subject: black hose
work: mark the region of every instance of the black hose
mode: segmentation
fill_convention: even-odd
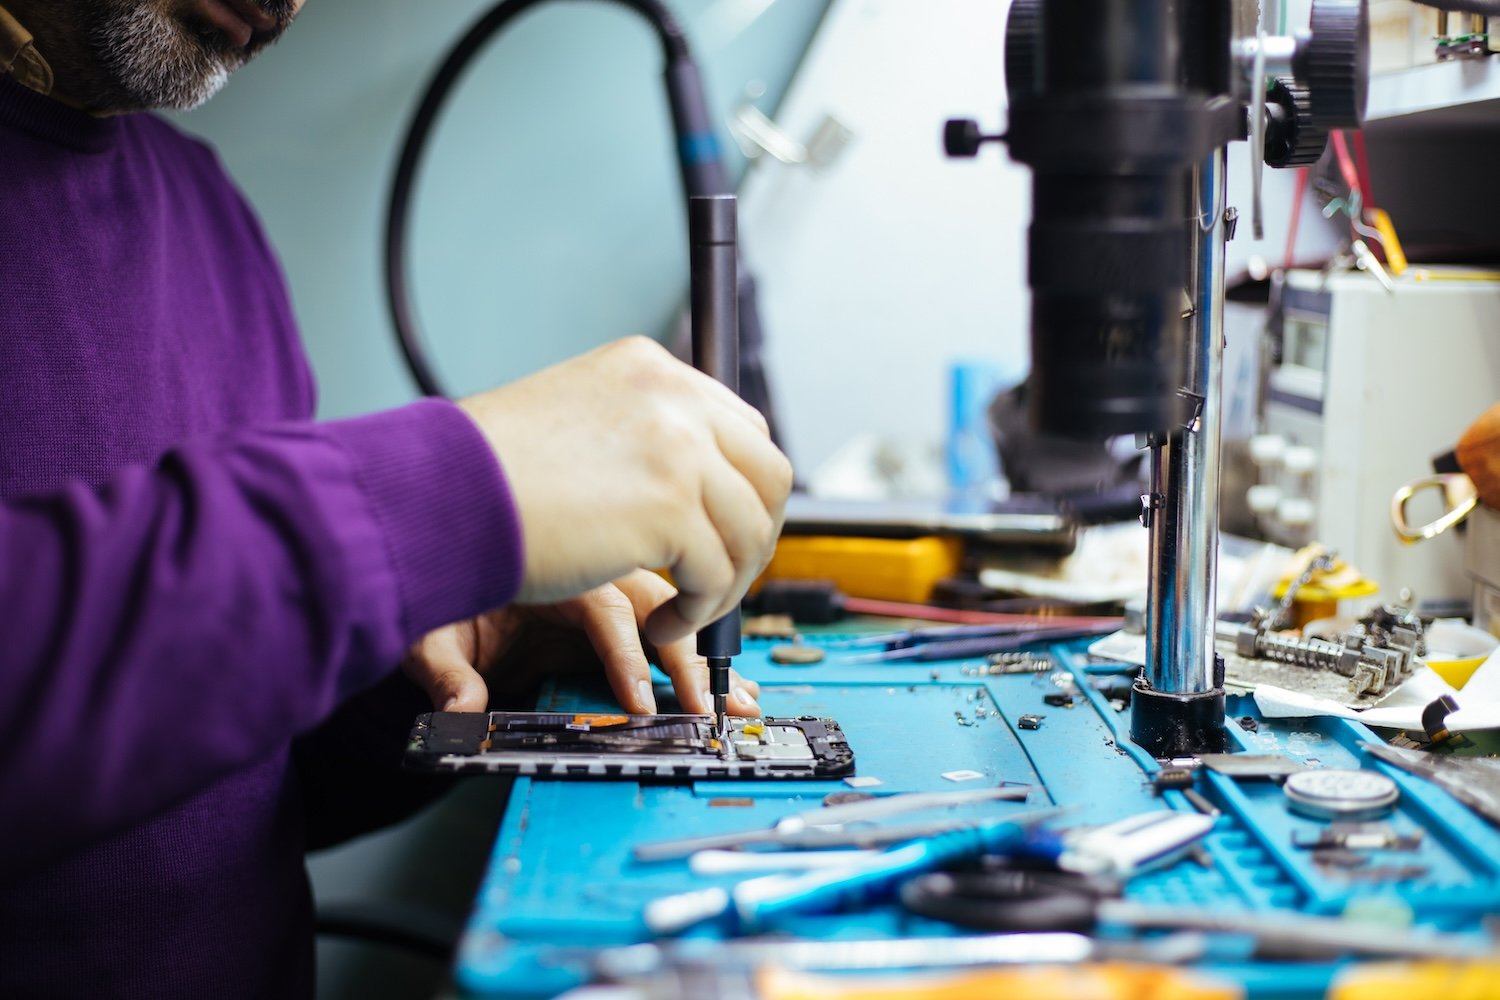
[[[404,357],[421,392],[432,397],[446,395],[428,357],[408,286],[406,251],[408,217],[416,174],[431,131],[451,90],[479,51],[515,17],[546,0],[503,0],[476,22],[449,53],[428,86],[408,130],[393,181],[386,223],[385,252],[388,303]],[[666,80],[679,142],[679,157],[688,194],[728,193],[727,181],[714,144],[696,68],[692,65],[684,35],[672,13],[658,0],[611,0],[639,13],[650,22],[661,42],[667,63]]]

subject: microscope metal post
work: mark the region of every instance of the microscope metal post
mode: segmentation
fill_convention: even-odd
[[[1316,0],[1310,33],[1286,39],[1237,30],[1234,0],[1014,0],[1007,25],[1006,50],[1009,128],[1004,136],[984,135],[973,120],[949,121],[944,137],[950,155],[973,156],[985,141],[1005,141],[1013,158],[1034,169],[1033,214],[1028,250],[1032,293],[1033,418],[1045,430],[1085,437],[1134,434],[1153,452],[1141,519],[1150,532],[1146,669],[1132,699],[1131,737],[1159,758],[1216,751],[1224,745],[1222,673],[1213,652],[1225,243],[1234,230],[1235,212],[1225,204],[1227,143],[1250,139],[1259,229],[1259,165],[1287,166],[1316,162],[1330,127],[1358,126],[1363,114],[1368,24],[1363,0]]]

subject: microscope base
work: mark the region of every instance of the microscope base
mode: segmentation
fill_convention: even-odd
[[[1144,680],[1137,680],[1131,699],[1131,739],[1154,757],[1161,759],[1224,752],[1226,744],[1225,724],[1225,693],[1221,687],[1202,692],[1181,694],[1156,691],[1146,686]]]

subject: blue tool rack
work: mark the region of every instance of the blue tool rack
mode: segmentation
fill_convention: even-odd
[[[814,667],[772,664],[767,640],[748,640],[735,668],[762,684],[761,707],[770,716],[819,715],[838,719],[855,751],[858,773],[882,782],[869,790],[882,794],[984,787],[1007,781],[1036,786],[1028,803],[995,802],[966,808],[965,816],[1005,816],[1050,803],[1071,807],[1067,825],[1104,823],[1156,808],[1192,809],[1181,792],[1154,793],[1148,777],[1159,765],[1128,740],[1128,711],[1120,714],[1090,684],[1100,668],[1075,644],[1052,647],[1057,670],[1073,674],[1079,696],[1071,709],[1044,703],[1044,695],[1061,690],[1048,673],[976,676],[979,660],[919,664],[845,665],[836,651]],[[850,789],[844,782],[706,782],[677,786],[517,779],[457,960],[455,980],[462,993],[478,997],[550,997],[583,981],[583,951],[650,940],[641,915],[646,902],[662,896],[736,881],[744,876],[694,877],[683,861],[639,863],[630,854],[637,843],[769,826],[788,813],[816,808],[829,793]],[[1250,698],[1229,698],[1229,730],[1235,751],[1283,754],[1314,765],[1371,768],[1396,780],[1402,798],[1387,822],[1399,832],[1423,831],[1419,850],[1381,855],[1372,863],[1419,864],[1426,874],[1396,883],[1362,882],[1317,868],[1306,851],[1292,846],[1293,834],[1313,836],[1328,824],[1291,813],[1277,784],[1208,774],[1197,786],[1223,813],[1200,858],[1132,879],[1126,895],[1136,901],[1330,915],[1373,902],[1408,908],[1417,925],[1479,935],[1483,916],[1500,912],[1500,834],[1438,788],[1362,753],[1359,742],[1378,738],[1359,723],[1333,719],[1261,720]],[[1205,966],[1262,998],[1321,997],[1337,968],[1331,965],[1250,962],[1230,953]],[[967,933],[889,906],[863,912],[799,918],[782,929],[816,939]],[[603,685],[550,687],[541,698],[540,711],[617,710]],[[670,712],[671,687],[658,675],[657,697]],[[984,777],[956,783],[941,775],[958,771],[977,771]],[[1044,716],[1036,730],[1016,727],[1023,713]]]

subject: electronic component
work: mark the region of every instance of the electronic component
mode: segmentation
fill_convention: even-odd
[[[1372,771],[1351,769],[1324,769],[1306,771],[1289,776],[1283,786],[1289,807],[1294,811],[1314,818],[1352,821],[1377,818],[1389,812],[1399,798],[1399,788],[1389,777]]]
[[[1207,816],[1216,818],[1221,815],[1221,810],[1217,807],[1205,796],[1191,786],[1182,790],[1184,796],[1191,805],[1199,812]]]
[[[1426,651],[1423,623],[1411,610],[1395,605],[1381,606],[1371,611],[1347,632],[1333,639],[1296,637],[1275,631],[1288,617],[1291,597],[1321,563],[1314,559],[1308,570],[1288,587],[1280,608],[1261,615],[1252,625],[1219,625],[1218,639],[1233,646],[1232,674],[1241,682],[1249,685],[1266,680],[1303,691],[1305,678],[1296,671],[1276,671],[1275,664],[1335,674],[1347,678],[1347,690],[1353,697],[1384,695],[1410,677]],[[1332,559],[1326,552],[1322,559]]]
[[[1311,837],[1294,832],[1292,839],[1293,846],[1317,852],[1333,849],[1353,851],[1391,850],[1396,851],[1413,851],[1419,848],[1423,839],[1422,831],[1418,828],[1409,833],[1400,833],[1387,823],[1333,823],[1329,827],[1319,830]]]
[[[983,665],[964,665],[961,669],[961,673],[967,676],[990,676],[1047,672],[1054,669],[1055,664],[1051,657],[1044,653],[1028,652],[993,653]]]
[[[1042,721],[1046,717],[1043,715],[1027,713],[1020,716],[1017,721],[1017,728],[1024,730],[1037,730],[1041,728]]]
[[[1155,791],[1160,792],[1168,790],[1179,790],[1192,787],[1195,779],[1194,772],[1189,768],[1166,767],[1156,772],[1152,777],[1151,782]]]
[[[409,768],[440,771],[480,771],[546,778],[618,779],[663,782],[684,782],[705,779],[801,779],[839,777],[854,772],[854,755],[836,721],[812,717],[729,720],[729,747],[721,745],[712,719],[704,716],[490,712],[486,713],[433,713],[419,716],[410,737],[405,760]]]

